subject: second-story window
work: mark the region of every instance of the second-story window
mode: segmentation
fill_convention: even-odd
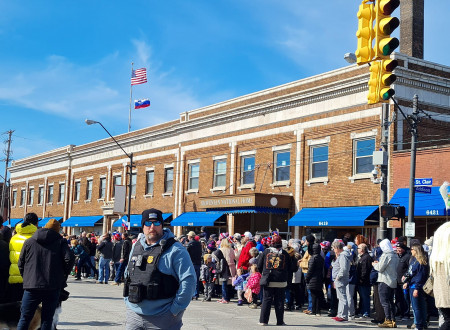
[[[353,164],[354,174],[370,173],[374,167],[372,162],[373,158],[373,152],[375,149],[375,138],[370,139],[356,140],[353,141],[353,159],[354,163]]]
[[[99,197],[100,199],[104,199],[106,195],[106,178],[100,178],[99,185]]]
[[[274,152],[274,161],[275,167],[274,172],[275,178],[275,182],[279,182],[288,181],[290,180],[290,151],[276,151],[278,152]]]
[[[151,195],[153,194],[154,184],[154,172],[153,170],[149,170],[147,171],[146,172],[146,193],[147,195]]]
[[[86,200],[91,200],[92,198],[92,194],[93,180],[89,179],[91,180],[87,180],[86,193]]]
[[[131,192],[132,196],[136,196],[136,189],[137,177],[137,173],[132,173],[131,178]]]
[[[44,187],[39,187],[38,190],[38,204],[41,205],[44,201]]]
[[[254,155],[250,155],[248,156],[242,156],[241,159],[241,184],[243,185],[247,185],[254,184],[255,182],[255,176],[254,172],[255,168],[255,157]]]
[[[199,170],[200,164],[198,163],[192,163],[194,164],[189,164],[189,177],[188,188],[189,190],[194,189],[198,189],[199,187]]]
[[[165,182],[164,186],[165,190],[164,189],[165,193],[169,193],[173,191],[173,168],[169,167],[171,168],[165,168]]]
[[[14,208],[17,204],[17,191],[13,191],[12,194],[12,205]]]
[[[20,202],[20,206],[24,206],[25,204],[25,189],[22,189],[21,191]]]
[[[310,178],[319,178],[328,176],[328,145],[320,145],[311,147],[310,156]]]
[[[30,188],[29,190],[28,201],[28,205],[32,206],[34,202],[34,188]]]
[[[114,198],[115,194],[115,186],[120,185],[122,184],[121,175],[117,175],[113,176],[113,190],[112,195]]]
[[[80,193],[81,183],[82,182],[78,181],[76,183],[75,181],[74,190],[74,201],[79,201],[80,197]]]
[[[66,184],[62,183],[60,184],[59,185],[59,191],[58,198],[58,202],[64,202],[65,192],[65,185]]]
[[[227,163],[226,159],[223,159],[219,160],[215,160],[214,163],[214,188],[219,187],[225,187],[226,185],[226,163]]]
[[[52,203],[53,201],[53,189],[54,189],[53,185],[49,185],[48,187],[47,196],[47,203]]]

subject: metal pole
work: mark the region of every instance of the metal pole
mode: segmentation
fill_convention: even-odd
[[[388,141],[387,141],[389,130],[388,132],[389,126],[389,104],[382,104],[382,123],[381,146],[383,151],[387,153],[387,149]],[[380,197],[380,205],[382,206],[386,205],[387,201],[387,191],[388,169],[388,164],[379,166],[381,170]],[[386,228],[386,218],[382,217],[381,212],[381,207],[380,210],[380,230],[379,234],[381,239],[385,239],[387,231]]]
[[[7,184],[7,176],[8,172],[7,172],[9,164],[10,156],[10,152],[11,138],[13,132],[15,132],[11,130],[7,132],[8,134],[8,143],[6,155],[5,168],[4,182],[1,197],[0,211],[3,218],[5,215],[4,209],[6,196]],[[10,227],[10,221],[8,218],[8,224]]]
[[[131,80],[133,73],[133,61],[131,64],[131,69],[130,86],[130,101],[129,114],[128,131],[129,132],[130,132],[131,126],[131,115],[132,99],[132,87]]]
[[[416,159],[416,151],[417,129],[418,102],[418,96],[416,93],[413,98],[413,112],[411,117],[412,121],[411,136],[411,152],[410,179],[409,196],[408,219],[408,223],[414,223],[414,212],[415,196],[414,183],[415,179]],[[410,246],[410,237],[407,237],[407,242]]]
[[[130,158],[130,162],[129,169],[130,169],[129,176],[128,196],[128,201],[127,220],[131,227],[131,210],[132,184],[132,178],[133,160],[133,153],[130,153],[129,158]]]

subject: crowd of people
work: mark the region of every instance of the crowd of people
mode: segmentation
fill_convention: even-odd
[[[318,240],[312,235],[285,241],[276,230],[266,237],[248,232],[241,234],[209,234],[207,228],[202,227],[199,233],[191,232],[176,238],[163,224],[161,211],[152,209],[144,211],[142,221],[143,234],[132,238],[126,233],[106,233],[100,236],[84,232],[80,236],[62,234],[58,221],[52,220],[42,229],[37,229],[37,216],[31,212],[11,231],[7,226],[0,229],[0,302],[7,300],[22,301],[22,313],[18,328],[27,328],[33,316],[37,301],[47,306],[42,311],[42,329],[52,329],[53,315],[59,304],[69,296],[65,289],[68,275],[74,276],[75,280],[90,279],[99,284],[126,285],[125,301],[128,309],[127,324],[142,322],[142,312],[147,323],[161,322],[161,318],[152,319],[155,310],[166,313],[169,308],[181,328],[182,311],[189,305],[182,296],[189,295],[188,299],[229,304],[235,301],[237,305],[260,310],[259,325],[268,325],[272,306],[274,307],[277,325],[284,325],[284,313],[298,311],[312,317],[327,316],[339,323],[357,319],[369,319],[382,328],[396,328],[398,320],[411,320],[407,328],[426,329],[432,316],[439,317],[440,329],[450,329],[450,222],[445,223],[425,243],[413,238],[407,245],[407,237],[379,240],[373,247],[363,235],[352,236],[348,234],[331,242]],[[48,263],[48,270],[42,270],[30,256],[45,245],[60,255],[57,263],[46,256],[40,263]],[[150,290],[155,281],[171,289],[166,292]],[[167,298],[180,300],[179,310],[174,311],[173,304],[167,304]],[[133,282],[148,281],[145,294]],[[47,272],[59,272],[56,283]],[[153,299],[162,300],[164,304],[154,304]],[[170,258],[165,256],[166,249],[170,249]],[[157,280],[144,274],[158,275]],[[183,264],[172,267],[181,259]],[[144,313],[145,308],[152,312]],[[176,321],[171,317],[165,320]],[[183,268],[184,272],[176,273]]]

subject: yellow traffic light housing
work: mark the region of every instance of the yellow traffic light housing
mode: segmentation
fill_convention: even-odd
[[[358,20],[358,29],[356,33],[357,39],[357,49],[355,53],[357,60],[357,64],[359,65],[371,62],[373,58],[374,54],[372,46],[374,35],[373,24],[375,17],[374,8],[373,4],[366,3],[364,2],[359,6],[359,10],[357,14]]]
[[[368,104],[374,104],[379,103],[380,100],[379,95],[379,84],[380,66],[380,62],[376,61],[375,61],[371,63],[370,70],[370,76],[368,84],[369,90],[367,98],[368,100]]]
[[[396,79],[396,75],[392,73],[394,69],[398,66],[397,60],[381,60],[379,79],[379,95],[381,102],[389,102],[389,99],[395,94],[394,90],[389,87]]]
[[[375,15],[375,24],[374,28],[375,36],[374,59],[387,59],[392,52],[399,46],[399,39],[390,37],[391,33],[399,26],[400,22],[398,18],[389,16],[400,4],[400,0],[377,0],[374,7]]]

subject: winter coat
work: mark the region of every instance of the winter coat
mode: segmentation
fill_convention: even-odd
[[[10,265],[9,254],[9,250],[8,243],[2,239],[0,238],[0,304],[2,304],[6,299],[6,289],[8,284],[9,270]],[[1,237],[1,233],[0,236]]]
[[[414,260],[409,267],[408,271],[407,272],[407,277],[408,287],[411,289],[415,289],[419,290],[422,289],[429,276],[429,265],[421,265],[414,257]]]
[[[251,240],[252,241],[248,241],[245,246],[241,250],[238,262],[238,264],[237,268],[241,268],[241,266],[244,270],[248,270],[249,266],[249,261],[251,258],[251,256],[249,252],[252,247],[256,247],[256,243],[255,242]]]
[[[113,243],[109,240],[104,239],[97,247],[97,249],[100,253],[100,256],[104,258],[105,259],[112,259],[113,255]]]
[[[357,262],[356,267],[357,271],[358,285],[361,286],[369,286],[371,285],[370,280],[370,274],[373,266],[372,265],[373,260],[371,256],[370,256],[368,252],[364,252],[366,253],[362,254]]]
[[[63,288],[65,284],[67,275],[69,274],[74,264],[74,256],[63,240],[60,234],[51,229],[41,228],[29,239],[25,241],[20,256],[18,263],[18,267],[23,278],[23,289],[41,289],[50,290]]]
[[[198,265],[198,266],[202,264],[202,247],[200,242],[194,239],[191,239],[187,245],[187,250],[191,258],[193,265]]]
[[[300,266],[302,270],[303,273],[306,274],[308,270],[309,260],[311,257],[308,250],[306,250],[306,251],[303,256],[303,257],[300,262]]]
[[[235,290],[244,290],[244,283],[247,279],[250,274],[248,273],[238,276],[235,280],[234,280],[232,284],[235,288]]]
[[[334,281],[336,287],[340,287],[348,285],[349,281],[349,275],[351,259],[351,256],[349,252],[344,250],[339,255],[336,260],[332,262],[332,277]]]
[[[123,241],[121,253],[121,259],[124,259],[124,262],[128,262],[132,245],[131,239],[127,238],[123,240]]]
[[[262,274],[261,285],[265,284],[269,287],[287,287],[288,273],[292,271],[291,268],[290,256],[286,251],[272,247],[270,247],[263,252],[262,257],[258,261],[258,269],[262,270]]]
[[[379,262],[374,264],[374,269],[378,271],[378,277],[377,282],[381,282],[386,284],[392,288],[397,288],[397,268],[399,261],[397,253],[393,251],[391,244],[388,239],[386,239],[380,242],[380,246],[383,252],[380,258],[379,257]]]
[[[31,224],[24,227],[22,227],[23,223],[20,223],[15,226],[16,233],[11,239],[9,245],[10,256],[10,260],[11,264],[9,270],[9,277],[8,281],[10,284],[17,283],[24,283],[18,267],[18,262],[23,245],[25,241],[33,235],[36,231],[37,227]]]
[[[408,251],[401,255],[398,255],[399,259],[399,262],[397,268],[397,282],[398,284],[402,284],[402,277],[408,272],[411,255],[412,254]]]
[[[253,294],[259,294],[261,286],[260,288],[260,284],[261,274],[262,273],[256,272],[254,273],[253,273],[248,277],[247,282],[246,288],[250,288]]]
[[[71,248],[71,250],[75,256],[80,258],[83,259],[87,258],[89,256],[86,251],[82,245],[76,245],[76,246]]]
[[[117,242],[113,243],[113,252],[112,261],[115,263],[119,262],[121,258],[121,253],[123,242],[121,241],[115,241]]]
[[[212,262],[208,265],[205,264],[201,265],[199,279],[200,281],[208,283],[213,283],[215,280],[215,264]]]
[[[212,257],[215,263],[216,267],[216,273],[218,277],[220,283],[227,281],[231,278],[230,268],[229,267],[227,261],[224,256],[221,250],[217,249],[212,253]]]
[[[324,259],[320,254],[321,250],[319,244],[314,244],[313,249],[313,256],[309,260],[308,266],[308,270],[305,277],[306,285],[309,290],[320,290],[323,288],[324,266]]]
[[[449,279],[446,274],[445,269],[444,263],[440,262],[442,263],[437,263],[436,269],[433,273],[434,282],[433,283],[433,291],[435,300],[435,304],[437,308],[450,308],[450,286]]]

